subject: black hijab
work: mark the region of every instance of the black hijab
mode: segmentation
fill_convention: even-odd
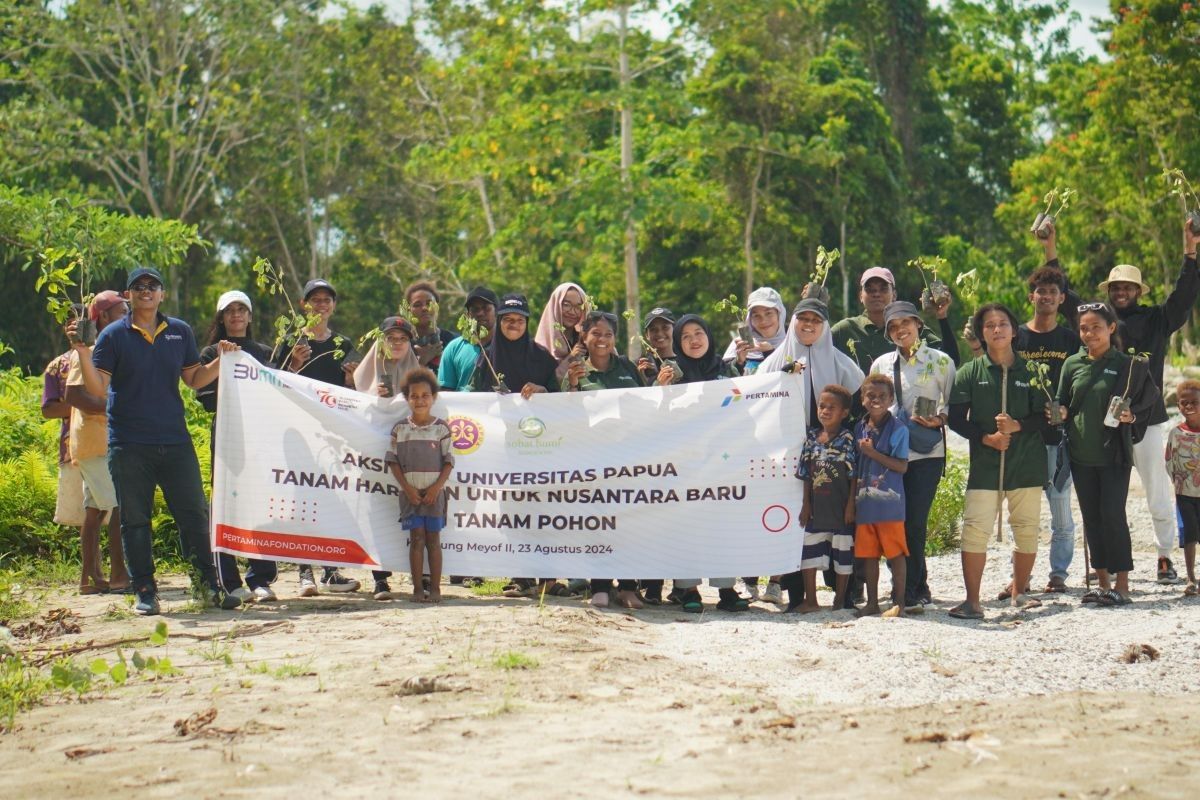
[[[525,333],[515,341],[511,341],[504,336],[497,317],[496,329],[484,351],[496,372],[502,375],[505,386],[512,392],[519,392],[527,382],[544,387],[549,392],[556,392],[559,388],[555,372],[558,363],[549,352],[530,338],[527,324]],[[477,360],[473,377],[473,386],[476,391],[493,391],[494,381],[491,371],[482,355]]]
[[[682,383],[687,383],[713,380],[724,376],[724,363],[721,352],[716,348],[710,328],[702,318],[694,314],[686,314],[676,321],[673,332],[673,342],[675,358],[683,373]],[[699,358],[693,358],[685,355],[681,346],[681,338],[684,325],[693,322],[698,324],[703,330],[708,340],[708,350]]]

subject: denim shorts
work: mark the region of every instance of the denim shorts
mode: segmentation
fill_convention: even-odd
[[[419,528],[423,529],[429,533],[437,533],[441,531],[445,524],[444,518],[432,516],[412,515],[401,519],[401,525],[403,530],[411,530]]]

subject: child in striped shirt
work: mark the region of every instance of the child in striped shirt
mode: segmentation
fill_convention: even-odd
[[[429,601],[436,603],[441,599],[440,587],[442,558],[439,536],[447,515],[447,498],[442,490],[450,475],[454,462],[451,450],[451,436],[448,423],[430,413],[439,389],[437,377],[427,368],[417,368],[406,374],[401,383],[401,391],[410,408],[410,415],[393,426],[385,462],[401,487],[400,518],[402,529],[408,532],[410,568],[414,586],[412,602],[426,602],[420,580],[425,554],[427,550],[430,581]]]

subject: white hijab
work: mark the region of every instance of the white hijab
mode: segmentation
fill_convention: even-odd
[[[757,341],[765,341],[771,345],[772,351],[780,346],[786,337],[788,330],[786,309],[779,293],[771,287],[760,287],[750,294],[747,301],[747,313],[743,323],[751,328],[753,338]],[[761,334],[753,325],[751,321],[751,311],[756,307],[764,307],[777,309],[779,324],[775,335],[769,337]],[[727,361],[735,359],[737,355],[737,341],[735,338],[728,346],[722,358]],[[748,353],[748,358],[759,361],[762,356],[759,350],[753,350]]]
[[[787,323],[785,341],[760,365],[758,372],[780,371],[791,362],[806,360],[803,384],[803,398],[805,413],[811,408],[814,398],[810,397],[813,386],[818,394],[828,384],[838,384],[853,394],[860,388],[865,376],[854,360],[835,348],[829,322],[824,323],[820,336],[812,346],[802,345],[794,332],[794,317]]]

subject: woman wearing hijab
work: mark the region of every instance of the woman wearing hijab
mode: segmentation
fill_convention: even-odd
[[[360,392],[387,398],[395,396],[405,376],[420,365],[419,359],[414,351],[413,344],[417,337],[416,329],[408,320],[398,316],[389,316],[379,326],[384,338],[373,343],[355,370],[353,376],[355,390]],[[373,571],[374,587],[373,598],[381,601],[394,599],[388,580],[393,574],[389,571]]]
[[[781,297],[777,291],[769,287],[760,287],[752,292],[747,299],[747,311],[744,321],[754,345],[747,349],[743,375],[753,374],[767,357],[782,344],[787,332],[784,322],[786,310]],[[781,576],[770,576],[766,591],[760,596],[757,576],[744,576],[742,580],[751,599],[778,604],[782,602],[782,594],[779,582]],[[740,336],[727,346],[724,356],[725,361],[736,361]]]
[[[743,324],[749,328],[753,344],[746,352],[744,374],[752,374],[771,353],[782,344],[787,334],[785,323],[786,310],[781,297],[777,291],[769,287],[762,287],[752,291],[747,300],[747,313]],[[739,340],[735,339],[727,347],[723,357],[727,361],[736,361]]]
[[[797,363],[803,365],[802,397],[806,414],[806,428],[816,425],[816,400],[822,387],[832,384],[842,386],[855,395],[863,382],[864,374],[854,361],[835,347],[828,322],[829,314],[827,306],[816,299],[806,299],[799,302],[794,309],[791,323],[784,340],[759,367],[758,371],[782,371]]]
[[[552,293],[543,311],[533,340],[552,354],[557,364],[557,380],[561,380],[566,373],[568,356],[585,357],[586,353],[582,343],[582,322],[591,305],[589,298],[578,284],[567,282],[559,285]]]
[[[510,293],[501,298],[496,309],[497,331],[480,354],[473,373],[474,391],[515,391],[528,400],[533,394],[557,391],[556,360],[545,348],[531,339],[528,332],[529,307],[525,295]],[[532,578],[516,578],[503,590],[506,597],[533,597],[540,593],[558,595],[566,593],[566,588],[555,581],[543,581],[540,588]]]
[[[673,345],[677,362],[683,374],[681,383],[701,382],[739,376],[749,345],[743,342],[734,361],[726,363],[717,348],[708,324],[696,314],[686,314],[677,321],[673,334]],[[676,579],[669,600],[680,604],[685,612],[700,613],[704,608],[698,588],[701,579]],[[717,578],[709,580],[709,585],[719,590],[718,611],[744,611],[749,609],[749,600],[735,591],[736,578]]]
[[[498,334],[494,336],[477,363],[473,378],[476,391],[495,391],[497,375],[502,382],[504,390],[518,392],[527,400],[532,394],[558,390],[558,381],[555,375],[556,359],[540,344],[530,339],[528,332],[529,306],[524,294],[505,294],[496,310]]]
[[[354,383],[356,391],[386,397],[393,397],[404,377],[413,369],[421,365],[412,345],[417,335],[414,326],[405,318],[390,315],[380,326],[384,340],[374,342],[354,372]]]
[[[842,386],[856,398],[865,377],[854,360],[836,348],[828,321],[828,307],[817,299],[809,298],[800,301],[794,309],[791,322],[782,344],[759,366],[758,371],[780,371],[802,365],[801,397],[805,415],[805,429],[818,426],[816,406],[821,390],[828,385]],[[796,609],[803,599],[804,590],[801,571],[778,577],[779,591],[787,589],[789,596],[788,610]],[[836,581],[827,577],[831,585]],[[772,592],[772,586],[768,585],[768,593]]]

